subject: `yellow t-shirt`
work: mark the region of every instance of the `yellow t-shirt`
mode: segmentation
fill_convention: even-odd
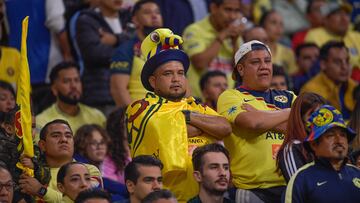
[[[310,30],[307,34],[305,38],[305,42],[312,42],[316,44],[320,47],[326,43],[327,42],[332,40],[339,41],[343,41],[349,50],[350,56],[350,62],[354,68],[355,67],[360,68],[360,33],[355,31],[349,30],[345,36],[346,37],[343,37],[332,34],[325,30],[326,29],[321,27],[319,28],[315,28]]]
[[[43,200],[47,202],[60,202],[63,200],[63,196],[61,192],[58,190],[57,185],[57,174],[60,168],[50,168],[51,178],[49,184],[48,183],[47,193],[44,195]],[[90,174],[91,178],[91,182],[93,187],[102,187],[103,185],[101,173],[98,168],[93,165],[87,164],[85,164]]]
[[[135,102],[129,106],[126,113],[128,122],[127,125],[131,154],[131,158],[143,154],[152,155],[161,160],[164,165],[162,172],[163,176],[163,181],[164,187],[170,189],[175,195],[180,202],[185,202],[194,196],[198,193],[198,184],[193,177],[193,169],[191,159],[192,152],[196,147],[215,142],[216,140],[208,135],[204,134],[200,136],[192,138],[188,138],[185,117],[181,110],[191,110],[203,114],[214,115],[218,115],[215,111],[210,108],[195,103],[194,97],[184,99],[179,102],[172,102],[157,96],[149,92],[146,98]]]
[[[71,116],[60,111],[60,109],[58,108],[56,103],[52,105],[52,106],[45,110],[43,112],[36,116],[36,121],[37,135],[36,135],[34,140],[36,144],[38,143],[39,139],[39,133],[43,126],[47,123],[53,120],[57,119],[61,119],[65,120],[69,123],[72,130],[74,134],[82,125],[87,124],[97,124],[103,127],[105,127],[106,118],[105,117],[103,113],[97,109],[93,108],[90,107],[79,103],[80,110],[78,114],[75,116]]]
[[[273,61],[273,63],[283,66],[283,67],[288,74],[291,75],[297,72],[297,68],[295,56],[292,50],[289,48],[279,43],[277,43],[276,48],[276,52],[272,52],[273,56],[272,55]]]
[[[184,41],[183,47],[185,52],[191,57],[202,52],[209,47],[216,37],[218,33],[211,24],[208,17],[206,17],[199,21],[188,26],[184,31],[183,37]],[[218,54],[210,63],[209,67],[206,69],[209,71],[218,70],[224,72],[228,77],[228,81],[229,87],[234,87],[234,82],[231,77],[231,75],[233,68],[233,61],[234,49],[231,43],[231,39],[225,39]],[[189,82],[191,90],[192,95],[196,97],[202,97],[199,83],[201,76],[205,71],[200,72],[191,65],[189,71],[187,75]],[[239,45],[243,42],[240,36],[238,42]]]
[[[290,108],[296,96],[292,92],[286,91],[271,90],[264,92],[252,91],[241,87],[238,89],[231,89],[227,90],[220,95],[217,108],[219,113],[227,118],[232,125],[233,133],[224,139],[225,147],[230,151],[231,165],[231,169],[233,177],[233,183],[236,188],[246,189],[263,188],[267,188],[285,185],[284,178],[276,172],[276,155],[284,139],[284,134],[269,131],[262,134],[255,133],[245,129],[242,129],[234,124],[236,117],[245,111],[241,107],[242,104],[247,103],[260,110],[274,111],[278,109]]]
[[[20,54],[16,49],[8,47],[1,47],[1,51],[0,68],[0,80],[3,80],[15,86],[17,81],[17,76],[19,72],[20,64]]]

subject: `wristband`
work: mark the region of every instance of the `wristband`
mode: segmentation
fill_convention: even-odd
[[[187,110],[182,110],[182,111],[185,116],[186,125],[187,123],[188,125],[191,121],[190,117],[191,111]]]
[[[47,187],[43,186],[41,186],[41,187],[37,193],[37,197],[38,196],[41,198],[43,198],[47,192]]]

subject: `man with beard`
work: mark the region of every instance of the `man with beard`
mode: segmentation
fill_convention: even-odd
[[[200,186],[200,190],[198,196],[195,197],[188,201],[188,203],[200,203],[204,202],[209,203],[231,203],[234,202],[224,197],[224,194],[227,190],[229,185],[230,179],[230,163],[229,153],[226,148],[219,144],[214,143],[200,147],[194,150],[192,157],[193,166],[194,170],[194,179],[198,182]]]
[[[180,202],[184,202],[198,193],[198,186],[192,176],[191,154],[196,147],[211,143],[230,135],[231,131],[231,127],[225,118],[218,115],[215,111],[208,107],[196,103],[193,97],[185,98],[186,90],[186,80],[185,75],[189,67],[189,57],[175,46],[166,45],[167,42],[179,42],[179,46],[182,41],[181,37],[172,34],[171,30],[163,28],[156,30],[146,37],[141,46],[142,53],[148,57],[141,72],[141,80],[143,85],[149,92],[144,99],[136,101],[130,105],[127,110],[127,127],[132,157],[143,154],[153,155],[164,163],[163,176],[163,182],[164,186],[172,191]],[[164,45],[160,46],[156,43],[152,43],[155,39],[163,40]]]
[[[79,69],[77,64],[70,62],[62,62],[54,67],[50,73],[51,89],[53,94],[56,98],[56,101],[53,105],[46,109],[36,117],[36,121],[37,129],[41,129],[48,121],[56,119],[62,119],[67,121],[70,125],[74,132],[81,126],[85,124],[97,124],[104,127],[106,119],[104,115],[98,110],[85,105],[79,102],[81,98],[82,94],[82,82],[81,84]],[[39,139],[38,134],[35,138],[36,144]]]
[[[305,147],[313,153],[315,160],[299,169],[297,173],[291,177],[286,190],[284,202],[289,202],[298,203],[302,202],[310,203],[341,202],[354,203],[359,201],[360,197],[360,170],[353,165],[347,164],[348,143],[356,136],[355,132],[351,129],[347,127],[340,112],[332,106],[326,105],[322,105],[319,109],[312,113],[307,123],[309,134],[304,141]]]
[[[140,76],[142,68],[145,62],[145,59],[141,57],[140,45],[143,39],[151,32],[157,28],[161,27],[163,23],[160,10],[155,0],[140,0],[135,5],[133,9],[132,21],[135,26],[136,35],[131,39],[125,42],[118,47],[112,59],[111,66],[111,70],[110,85],[112,97],[113,97],[117,106],[121,107],[126,106],[132,102],[143,98],[146,94],[146,90],[141,83]]]

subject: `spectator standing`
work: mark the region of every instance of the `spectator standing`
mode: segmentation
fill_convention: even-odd
[[[159,7],[154,0],[140,0],[135,5],[132,12],[132,21],[135,26],[135,35],[127,41],[121,44],[116,50],[111,60],[111,72],[110,83],[111,93],[117,107],[123,107],[128,105],[132,102],[143,98],[146,94],[146,90],[141,83],[140,77],[142,68],[146,60],[140,55],[142,54],[140,48],[141,43],[147,35],[157,28],[162,27],[163,23]]]
[[[113,105],[113,101],[110,92],[110,86],[109,82],[110,76],[110,60],[114,53],[117,46],[128,38],[125,31],[129,17],[129,12],[120,12],[122,4],[122,0],[103,0],[99,2],[99,7],[93,9],[85,10],[81,12],[76,23],[76,40],[83,59],[85,68],[82,77],[84,84],[84,93],[83,100],[86,104],[100,108],[104,112],[108,113],[112,111]]]
[[[184,50],[189,55],[191,62],[191,66],[189,71],[188,78],[191,90],[191,94],[196,97],[201,97],[199,82],[201,75],[208,71],[218,70],[224,72],[228,77],[228,83],[231,88],[235,85],[230,78],[232,67],[232,57],[242,41],[241,35],[246,26],[240,20],[242,16],[240,9],[240,1],[236,0],[212,0],[210,4],[210,14],[205,18],[188,26],[183,33],[184,41]]]

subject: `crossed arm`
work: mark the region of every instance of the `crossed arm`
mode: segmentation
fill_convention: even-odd
[[[230,123],[224,118],[220,116],[209,115],[197,113],[195,112],[191,112],[190,115],[190,123],[187,125],[188,129],[188,136],[191,137],[196,136],[202,134],[202,132],[204,132],[212,136],[217,139],[222,139],[227,136],[231,134],[232,130]]]
[[[271,130],[282,133],[286,133],[286,128],[287,122],[290,112],[290,108],[283,109],[275,111],[267,111],[257,110],[248,104],[245,104],[241,107],[247,111],[242,113],[238,114],[235,120],[235,125],[241,128],[247,129],[260,134],[265,132]]]

